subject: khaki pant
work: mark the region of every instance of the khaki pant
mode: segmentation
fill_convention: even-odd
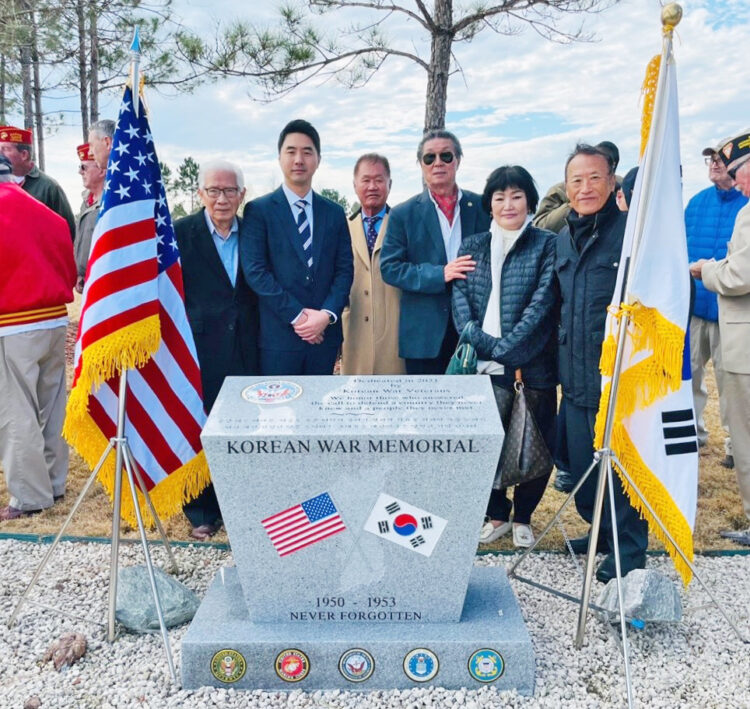
[[[725,372],[725,383],[726,407],[730,434],[732,439],[735,470],[739,489],[743,504],[745,514],[750,521],[750,374],[741,374],[729,372]]]
[[[707,390],[705,382],[705,365],[710,359],[713,363],[719,397],[720,420],[723,428],[728,430],[728,424],[724,391],[726,386],[722,366],[722,361],[719,328],[718,322],[710,321],[699,317],[693,316],[690,321],[690,349],[692,380],[692,387],[697,426],[697,435],[701,446],[707,442],[708,436],[704,421],[703,414],[707,401]],[[731,438],[727,437],[725,441],[725,451],[728,455],[732,455]]]
[[[20,510],[36,510],[52,506],[54,496],[64,495],[68,466],[68,446],[60,435],[65,415],[66,392],[65,385],[65,343],[66,327],[49,328],[0,337],[0,456],[10,496],[10,505]]]

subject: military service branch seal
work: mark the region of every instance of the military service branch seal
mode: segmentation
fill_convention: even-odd
[[[231,649],[223,649],[213,655],[210,665],[212,675],[218,680],[224,683],[232,683],[236,682],[244,676],[247,667],[245,659],[242,654],[235,650]]]
[[[363,682],[370,678],[373,674],[375,665],[374,660],[371,654],[365,650],[360,648],[354,648],[344,652],[339,661],[339,671],[344,678],[352,682]]]
[[[405,657],[403,663],[403,668],[407,677],[413,681],[422,683],[430,681],[437,675],[439,668],[439,662],[436,654],[427,648],[416,648],[408,653]]]
[[[504,662],[502,656],[495,650],[488,648],[483,648],[473,653],[469,659],[468,664],[468,670],[470,675],[476,680],[483,683],[490,683],[498,679],[504,673]]]
[[[275,662],[275,670],[278,677],[287,682],[298,682],[304,679],[308,675],[310,668],[309,659],[305,653],[295,648],[291,648],[281,651],[277,656]]]

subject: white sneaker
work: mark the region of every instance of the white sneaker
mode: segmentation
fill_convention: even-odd
[[[497,527],[493,525],[491,521],[487,521],[483,526],[480,533],[479,542],[481,544],[488,544],[498,539],[502,536],[508,533],[511,529],[511,522],[503,522]]]
[[[513,542],[516,547],[527,548],[533,545],[535,538],[530,526],[525,524],[513,524]]]

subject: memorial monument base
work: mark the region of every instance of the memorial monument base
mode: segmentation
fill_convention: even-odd
[[[461,619],[458,623],[422,623],[414,619],[402,621],[351,621],[349,613],[362,617],[358,610],[345,608],[313,609],[309,619],[278,623],[257,623],[250,621],[235,567],[219,570],[182,642],[182,685],[187,689],[209,686],[251,690],[319,690],[334,689],[363,691],[413,688],[432,685],[449,689],[476,688],[488,683],[500,690],[515,689],[523,695],[533,694],[535,667],[533,648],[516,599],[503,568],[473,567]]]

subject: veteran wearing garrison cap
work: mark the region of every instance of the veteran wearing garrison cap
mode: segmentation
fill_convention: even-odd
[[[78,276],[76,286],[78,293],[82,292],[91,245],[92,236],[101,205],[101,197],[103,192],[106,169],[98,167],[89,143],[85,143],[77,147],[77,154],[80,162],[79,170],[84,188],[83,199],[79,213],[76,218],[76,232],[74,246],[75,258]]]
[[[4,155],[11,164],[12,172],[12,180],[21,186],[26,192],[64,218],[67,223],[72,241],[75,236],[75,220],[69,203],[60,185],[53,179],[44,173],[37,167],[32,159],[32,147],[33,137],[31,131],[11,126],[0,126],[0,154]]]
[[[707,290],[718,293],[719,320],[726,413],[732,442],[736,475],[746,517],[745,524],[750,525],[750,358],[747,353],[750,348],[750,203],[738,213],[725,258],[718,260],[702,259],[691,264],[691,274],[702,281]],[[750,196],[750,130],[745,130],[719,148],[718,153],[739,190],[746,196]],[[744,529],[723,531],[721,535],[743,545],[750,545],[750,526]]]

